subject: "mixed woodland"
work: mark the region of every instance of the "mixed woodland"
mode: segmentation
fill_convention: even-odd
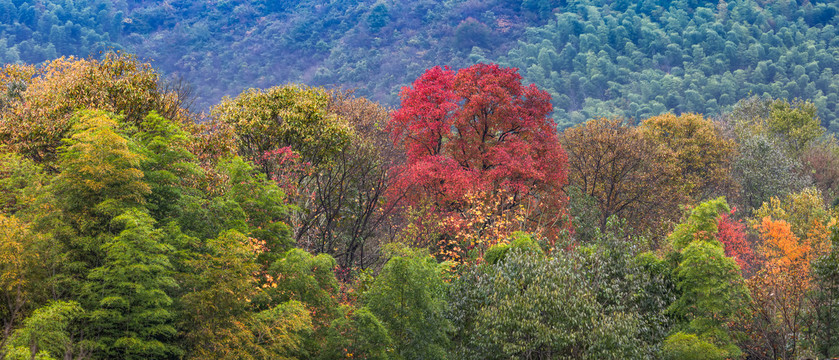
[[[790,359],[839,357],[839,142],[836,138],[833,24],[836,6],[822,1],[734,1],[709,4],[687,1],[488,1],[113,2],[0,0],[0,205],[0,359]]]
[[[596,118],[559,132],[552,118],[551,95],[534,85],[524,85],[518,70],[487,63],[460,69],[431,67],[402,92],[401,106],[392,110],[347,91],[297,85],[248,90],[215,104],[207,115],[185,110],[189,90],[167,85],[153,67],[130,55],[110,53],[100,60],[63,58],[40,65],[6,65],[0,73],[0,283],[2,333],[0,356],[5,359],[375,359],[555,359],[559,358],[790,359],[839,355],[839,235],[836,206],[839,198],[839,141],[823,127],[813,102],[755,97],[740,100],[731,111],[714,118],[692,113],[654,115],[635,124],[618,118]]]

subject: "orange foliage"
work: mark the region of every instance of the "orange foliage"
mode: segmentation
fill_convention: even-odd
[[[792,232],[790,224],[783,220],[773,220],[768,217],[764,217],[761,221],[757,228],[763,241],[760,250],[767,260],[767,268],[771,272],[789,271],[794,269],[802,271],[806,273],[809,267],[811,252],[811,247],[806,239],[801,239]]]

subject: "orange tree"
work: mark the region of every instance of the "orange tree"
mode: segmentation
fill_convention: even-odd
[[[759,252],[765,259],[764,269],[747,281],[752,294],[752,301],[750,307],[752,318],[748,331],[755,344],[751,351],[754,355],[777,359],[794,359],[801,355],[801,337],[805,325],[803,321],[806,314],[806,297],[810,288],[810,280],[809,267],[812,250],[807,240],[800,238],[794,234],[789,223],[783,220],[774,220],[765,216],[756,228],[760,234],[762,243],[759,247]]]

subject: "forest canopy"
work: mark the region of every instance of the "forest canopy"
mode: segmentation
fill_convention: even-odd
[[[113,2],[0,0],[0,267],[0,359],[707,359],[790,359],[839,357],[839,142],[834,133],[832,60],[834,5],[826,2],[738,1],[713,3],[652,1],[341,1]]]
[[[0,0],[0,62],[38,63],[65,55],[101,57],[100,51],[125,50],[152,61],[170,79],[183,79],[195,86],[195,109],[207,110],[225,95],[234,96],[248,87],[266,88],[287,82],[356,90],[357,94],[391,107],[398,104],[401,88],[435,65],[448,65],[456,69],[479,63],[496,63],[519,68],[526,84],[534,83],[551,95],[557,123],[562,129],[598,117],[646,118],[665,113],[699,113],[716,116],[730,110],[739,100],[751,96],[811,100],[817,107],[822,126],[832,131],[839,130],[835,104],[839,101],[835,56],[839,9],[832,1],[770,1],[740,0],[707,2],[658,0],[633,1],[559,0],[349,1],[300,1],[279,5],[271,1],[186,2],[110,1],[56,1]]]

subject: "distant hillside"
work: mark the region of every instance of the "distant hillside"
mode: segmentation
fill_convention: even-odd
[[[205,108],[215,103],[224,95],[235,95],[247,87],[267,87],[292,82],[358,89],[358,93],[389,104],[396,104],[399,90],[426,69],[436,65],[465,66],[473,63],[467,58],[474,46],[482,47],[490,58],[506,53],[529,25],[540,25],[551,17],[551,2],[499,0],[409,1],[240,1],[205,2],[187,1],[123,1],[114,3],[103,1],[56,1],[45,5],[40,1],[18,1],[0,0],[1,23],[0,60],[7,62],[38,62],[64,55],[87,56],[108,48],[128,50],[153,61],[165,73],[184,78],[197,87],[197,108]]]
[[[543,26],[528,29],[518,48],[511,50],[502,62],[523,69],[526,79],[549,91],[554,98],[555,116],[561,125],[569,125],[600,116],[617,116],[641,119],[668,111],[717,114],[749,95],[766,95],[777,98],[800,98],[812,100],[818,107],[822,124],[834,132],[839,131],[839,70],[838,10],[834,2],[824,1],[758,1],[750,0],[703,2],[683,1],[580,1],[565,7],[556,19]]]
[[[558,123],[563,127],[594,117],[613,116],[639,119],[670,111],[716,114],[749,95],[810,99],[818,106],[822,124],[834,131],[839,131],[839,96],[837,6],[827,1],[801,1],[739,0],[714,2],[653,0],[643,1],[470,0],[430,1],[365,0],[299,1],[227,1],[215,2],[175,1],[58,1],[0,0],[0,62],[39,62],[63,55],[94,56],[107,49],[131,51],[148,60],[171,77],[181,77],[196,86],[196,110],[206,109],[225,95],[236,95],[247,87],[267,87],[292,82],[355,89],[358,94],[389,105],[397,105],[399,89],[430,67],[443,64],[458,68],[478,62],[496,62],[520,68],[525,78],[552,93]]]

